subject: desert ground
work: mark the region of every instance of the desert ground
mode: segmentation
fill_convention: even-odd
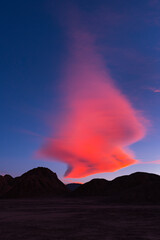
[[[71,239],[80,240],[110,240],[114,239],[123,240],[160,240],[160,206],[128,206],[130,205],[125,206],[107,205],[104,200],[98,199],[69,199],[71,198],[61,199],[56,199],[12,200],[0,200],[0,239],[5,240],[49,240],[53,239],[60,240],[73,240]]]

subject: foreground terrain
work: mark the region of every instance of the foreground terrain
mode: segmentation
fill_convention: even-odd
[[[5,240],[48,240],[52,239],[59,240],[73,240],[71,239],[80,240],[82,239],[87,240],[96,240],[94,239],[103,240],[110,240],[114,239],[123,240],[152,240],[160,240],[160,206],[135,206],[123,205],[119,206],[115,205],[106,205],[104,198],[85,198],[81,199],[77,198],[76,199],[64,198],[56,198],[54,199],[43,199],[25,200],[21,199],[15,200],[0,200],[0,239]]]

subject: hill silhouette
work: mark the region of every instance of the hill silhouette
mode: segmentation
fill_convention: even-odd
[[[8,175],[0,176],[0,198],[28,198],[53,197],[57,196],[82,197],[103,197],[106,203],[117,203],[115,204],[124,203],[126,204],[131,203],[136,204],[143,203],[160,204],[160,176],[155,174],[141,172],[137,172],[129,175],[118,177],[111,181],[104,179],[93,179],[87,183],[81,184],[73,183],[65,185],[58,178],[56,174],[47,168],[39,167],[26,172],[22,176],[14,178]]]
[[[105,196],[107,194],[109,185],[109,181],[108,181],[105,179],[92,179],[92,180],[88,182],[83,184],[84,185],[78,186],[80,187],[74,190],[76,191],[73,191],[72,195],[75,196]]]
[[[14,180],[10,175],[6,175],[4,176],[0,175],[0,196],[4,194],[12,188]]]
[[[111,186],[110,195],[113,202],[134,203],[160,203],[160,191],[159,193],[160,185],[160,176],[155,174],[141,172],[137,172],[132,174],[128,176],[123,176],[115,179],[111,182]]]
[[[115,179],[111,181],[108,181],[104,179],[94,179],[82,185],[72,193],[72,196],[80,197],[84,197],[86,196],[90,197],[97,196],[101,196],[106,197],[106,201],[110,203],[141,203],[145,202],[152,203],[160,203],[160,191],[159,193],[160,185],[160,176],[155,174],[145,173],[141,172],[137,172],[130,175],[122,176]]]
[[[44,197],[59,196],[63,196],[68,192],[66,187],[57,177],[56,173],[53,172],[47,168],[39,167],[34,169],[33,169],[25,173],[21,176],[14,179],[14,183],[11,189],[4,194],[3,195],[4,198],[25,198]]]

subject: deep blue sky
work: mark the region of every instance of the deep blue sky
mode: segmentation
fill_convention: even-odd
[[[149,121],[147,124],[147,134],[145,138],[131,146],[137,158],[146,161],[160,160],[160,150],[159,146],[160,140],[160,92],[160,70],[159,66],[160,60],[160,20],[159,16],[160,6],[160,1],[153,0],[131,1],[124,0],[122,1],[116,0],[112,1],[100,0],[73,0],[66,4],[66,1],[47,1],[41,0],[13,1],[10,0],[6,1],[1,1],[0,8],[0,105],[1,112],[0,125],[0,174],[10,173],[14,176],[19,175],[33,167],[40,166],[45,166],[50,168],[57,173],[61,179],[66,169],[66,165],[58,162],[51,162],[34,159],[34,154],[43,142],[43,136],[50,136],[50,125],[61,109],[61,105],[59,87],[61,84],[61,73],[68,54],[67,42],[68,43],[67,35],[65,31],[65,12],[66,8],[76,7],[80,13],[81,17],[81,24],[88,28],[89,31],[96,35],[97,45],[118,87],[128,98],[136,109],[140,110]],[[160,174],[160,168],[158,164],[139,164],[121,170],[114,173],[107,173],[99,174],[95,177],[102,177],[110,179],[123,174],[127,174],[136,171],[143,171],[154,172]],[[85,181],[96,176],[91,176],[80,181]]]

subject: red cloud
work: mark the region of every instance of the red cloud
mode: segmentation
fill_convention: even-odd
[[[65,90],[65,113],[59,119],[57,130],[52,139],[48,139],[39,151],[39,156],[68,163],[68,169],[65,174],[66,177],[73,178],[79,178],[98,173],[107,172],[112,172],[138,162],[128,153],[123,149],[127,146],[143,138],[145,131],[140,118],[127,99],[115,86],[100,55],[98,55],[92,39],[88,34],[76,31],[74,33],[71,51],[71,55],[70,60],[67,64],[64,80]]]

